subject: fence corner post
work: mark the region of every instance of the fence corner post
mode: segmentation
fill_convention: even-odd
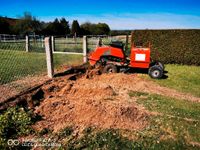
[[[27,34],[26,39],[26,52],[29,52],[30,44],[29,36]]]
[[[87,63],[88,59],[87,58],[87,53],[88,49],[87,40],[87,36],[83,36],[83,62],[86,63]]]
[[[125,50],[126,51],[128,51],[128,47],[129,39],[129,35],[127,33],[126,37]]]
[[[50,37],[46,37],[45,40],[45,47],[46,55],[47,69],[48,76],[51,78],[53,78],[54,72],[53,57],[53,55],[51,43],[51,38]]]
[[[53,36],[51,36],[51,40],[52,44],[51,42],[52,48],[52,52],[55,52],[55,37]]]

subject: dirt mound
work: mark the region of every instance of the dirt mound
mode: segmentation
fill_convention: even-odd
[[[39,106],[35,108],[35,113],[42,116],[44,119],[38,122],[34,125],[34,128],[40,130],[43,128],[50,128],[56,132],[65,127],[71,125],[75,126],[80,129],[90,126],[95,126],[101,128],[111,128],[130,129],[128,130],[137,129],[141,129],[145,127],[148,123],[146,118],[148,117],[148,112],[141,107],[136,104],[134,97],[132,98],[128,95],[129,91],[136,91],[160,94],[187,100],[199,101],[199,98],[194,97],[163,87],[159,86],[153,82],[142,79],[135,74],[104,74],[100,76],[96,75],[96,71],[92,72],[92,73],[92,77],[87,75],[91,73],[91,71],[83,75],[78,79],[72,75],[72,76],[67,79],[64,77],[55,79],[50,83],[43,86],[42,89],[44,92],[44,99]]]
[[[133,105],[117,104],[100,101],[95,101],[91,99],[83,100],[77,99],[73,99],[69,100],[63,99],[61,101],[56,98],[48,99],[48,102],[44,102],[36,111],[36,112],[43,116],[45,120],[37,123],[35,127],[44,128],[44,127],[53,129],[54,131],[58,131],[63,128],[69,125],[75,125],[81,128],[84,128],[90,126],[94,126],[102,128],[110,128],[133,129],[139,129],[143,128],[146,124],[145,117],[147,115],[141,112]]]
[[[92,81],[94,80],[82,78],[72,83],[72,82],[67,84],[63,87],[55,95],[55,92],[49,93],[50,97],[46,98],[34,112],[42,116],[44,120],[37,123],[33,126],[40,131],[43,128],[52,128],[55,132],[65,127],[72,124],[77,126],[79,128],[84,128],[90,126],[94,126],[102,128],[110,128],[133,129],[141,129],[147,124],[146,120],[147,114],[136,107],[135,108],[135,104],[131,104],[124,100],[122,102],[120,97],[113,88],[113,87],[108,84],[96,84]],[[42,88],[48,90],[53,85],[50,85],[48,89],[47,87]]]

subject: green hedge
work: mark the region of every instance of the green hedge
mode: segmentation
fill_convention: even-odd
[[[200,65],[200,30],[190,29],[192,30],[136,30],[132,32],[133,36],[132,35],[132,40],[135,42],[142,42],[145,46],[149,42],[151,43],[152,53],[151,52],[152,59],[156,60],[158,59],[164,63],[170,63],[192,65]]]

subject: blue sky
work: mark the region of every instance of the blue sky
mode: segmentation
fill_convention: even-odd
[[[105,22],[109,24],[112,29],[147,29],[145,28],[154,29],[184,28],[200,28],[200,0],[96,0],[98,1],[92,0],[56,0],[58,1],[52,0],[0,0],[0,16],[14,17],[15,18],[21,16],[26,11],[37,17],[39,19],[45,21],[52,21],[57,17],[59,18],[64,17],[71,22],[72,20],[77,19],[81,23],[88,21],[96,23],[101,22]]]

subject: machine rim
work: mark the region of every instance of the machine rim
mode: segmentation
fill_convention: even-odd
[[[159,70],[155,70],[152,72],[152,76],[156,78],[160,76],[160,71]]]

